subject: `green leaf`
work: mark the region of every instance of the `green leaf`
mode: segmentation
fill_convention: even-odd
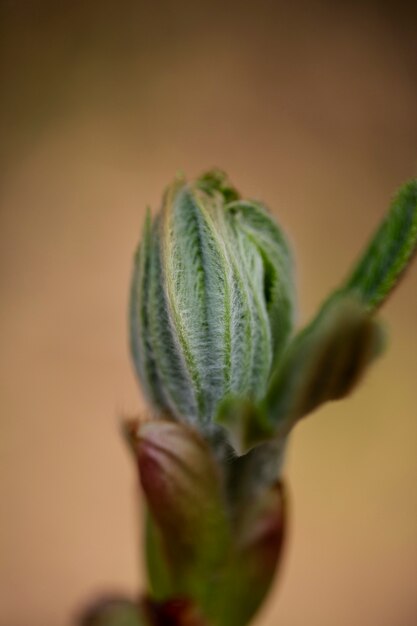
[[[417,248],[417,180],[412,180],[401,188],[391,205],[390,211],[372,239],[355,268],[343,285],[325,303],[313,321],[296,336],[273,371],[265,399],[245,423],[245,431],[240,434],[241,441],[248,445],[254,432],[264,433],[266,440],[268,431],[265,421],[271,426],[276,437],[285,437],[296,421],[327,401],[341,399],[350,393],[360,381],[369,365],[380,353],[384,344],[382,329],[372,314],[388,297],[408,266]]]
[[[327,401],[340,399],[348,395],[360,381],[371,362],[381,353],[384,346],[384,337],[381,326],[369,313],[362,303],[352,294],[336,294],[326,302],[314,320],[294,338],[271,376],[267,393],[263,401],[256,405],[248,399],[228,399],[223,402],[215,420],[225,428],[235,449],[242,454],[261,443],[275,439],[284,440],[297,420],[311,412]]]
[[[238,455],[244,454],[255,445],[271,439],[275,436],[275,429],[273,424],[268,421],[267,414],[263,411],[261,407],[248,398],[227,396],[221,403],[215,418],[215,422],[224,428],[227,432],[227,438]]]
[[[285,436],[297,420],[311,412],[326,401],[340,399],[348,395],[359,382],[370,363],[380,354],[384,344],[382,329],[363,305],[353,295],[338,294],[327,301],[315,319],[294,339],[279,366],[272,375],[269,388],[263,406],[275,428],[275,435]]]
[[[286,344],[293,329],[295,306],[295,289],[292,253],[286,237],[284,233],[267,208],[259,202],[244,200],[238,200],[229,204],[225,207],[228,219],[238,226],[240,245],[244,247],[252,247],[257,250],[262,260],[263,271],[262,282],[263,298],[269,318],[272,338],[273,358],[274,362]],[[258,286],[255,279],[252,289]],[[246,261],[243,256],[242,262]]]
[[[343,292],[355,292],[368,309],[372,311],[379,307],[389,295],[400,279],[410,262],[417,249],[417,180],[412,180],[401,188],[391,204],[390,211],[369,243],[362,257],[342,288]]]

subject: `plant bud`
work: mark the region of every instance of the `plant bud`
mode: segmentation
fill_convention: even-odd
[[[221,401],[228,396],[247,397],[257,401],[264,396],[272,364],[286,343],[292,327],[293,307],[292,265],[288,246],[281,231],[268,212],[260,203],[240,199],[239,194],[229,186],[224,175],[216,171],[207,174],[190,184],[180,177],[167,189],[160,212],[152,222],[148,212],[143,238],[137,252],[131,292],[130,324],[132,353],[137,373],[147,395],[158,410],[208,431]]]
[[[233,498],[228,492],[225,479],[209,445],[196,431],[182,424],[164,420],[150,420],[140,424],[133,422],[126,424],[125,429],[138,466],[141,484],[146,498],[148,513],[146,536],[146,555],[151,597],[162,608],[172,598],[189,599],[190,607],[200,610],[202,619],[215,626],[244,626],[253,616],[262,602],[270,586],[280,558],[285,526],[285,502],[282,485],[275,480],[251,480],[246,474],[252,469],[251,457],[236,459],[235,491]],[[201,626],[194,611],[190,611],[195,621],[190,621],[190,626]],[[177,625],[188,626],[189,622],[180,620]],[[252,461],[262,458],[258,451]],[[190,614],[186,611],[182,617]]]
[[[148,570],[153,597],[160,602],[175,597],[191,598],[210,619],[217,614],[219,601],[219,586],[223,588],[233,548],[232,537],[222,485],[221,474],[209,446],[198,433],[183,424],[161,420],[152,420],[140,424],[135,431],[130,431],[130,440],[136,455],[142,488],[145,494],[149,513],[147,536],[147,554]]]

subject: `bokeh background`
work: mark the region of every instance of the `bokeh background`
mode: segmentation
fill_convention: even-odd
[[[78,608],[103,591],[135,592],[145,581],[140,555],[134,468],[118,433],[118,416],[147,410],[131,369],[127,343],[127,298],[133,254],[147,204],[157,209],[163,188],[181,168],[191,177],[214,165],[224,168],[244,194],[266,201],[285,227],[296,250],[301,322],[305,321],[345,273],[385,211],[391,195],[401,182],[417,173],[417,66],[416,11],[406,3],[240,1],[59,1],[1,0],[0,209],[0,373],[1,396],[0,431],[0,626],[72,626]],[[383,312],[391,337],[391,347],[349,402],[330,405],[300,424],[293,438],[285,472],[291,489],[291,530],[284,568],[255,626],[414,626],[417,622],[417,267],[413,267]]]

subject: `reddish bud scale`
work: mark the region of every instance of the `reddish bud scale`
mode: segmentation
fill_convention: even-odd
[[[148,598],[143,601],[143,609],[149,620],[149,626],[209,626],[205,620],[198,614],[195,608],[188,599],[180,598],[174,599],[161,603],[155,602]]]

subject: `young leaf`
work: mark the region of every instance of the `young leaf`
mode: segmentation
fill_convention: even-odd
[[[238,455],[244,454],[256,444],[269,440],[275,436],[275,432],[274,425],[268,421],[266,413],[261,408],[248,398],[234,397],[226,397],[220,405],[214,421],[227,431],[227,438]]]
[[[340,399],[349,394],[358,383],[368,366],[380,353],[383,346],[383,338],[381,327],[369,314],[366,308],[352,295],[338,294],[327,301],[315,319],[293,340],[280,365],[271,377],[269,389],[263,404],[270,420],[275,426],[276,435],[285,436],[297,420],[311,412],[326,401]]]
[[[354,295],[341,293],[335,295],[327,301],[313,321],[293,339],[272,374],[267,393],[263,401],[256,405],[247,399],[229,399],[223,402],[215,420],[227,430],[229,439],[237,452],[241,455],[260,443],[277,439],[283,442],[296,421],[327,401],[341,399],[350,393],[361,379],[368,366],[381,352],[384,344],[381,326]]]
[[[370,311],[377,309],[389,295],[400,279],[417,249],[417,179],[410,181],[401,188],[391,204],[390,211],[372,239],[362,257],[342,288],[343,292],[355,292]]]
[[[368,366],[381,351],[383,344],[383,334],[378,322],[373,319],[372,314],[388,297],[406,269],[417,249],[417,180],[412,180],[401,188],[391,205],[390,211],[370,242],[365,252],[346,282],[327,300],[314,320],[296,336],[272,374],[266,398],[258,410],[251,413],[251,424],[246,420],[246,432],[262,429],[266,435],[265,419],[261,416],[267,413],[269,423],[274,424],[275,436],[284,437],[298,419],[311,412],[326,401],[340,399],[349,394],[361,379]]]

